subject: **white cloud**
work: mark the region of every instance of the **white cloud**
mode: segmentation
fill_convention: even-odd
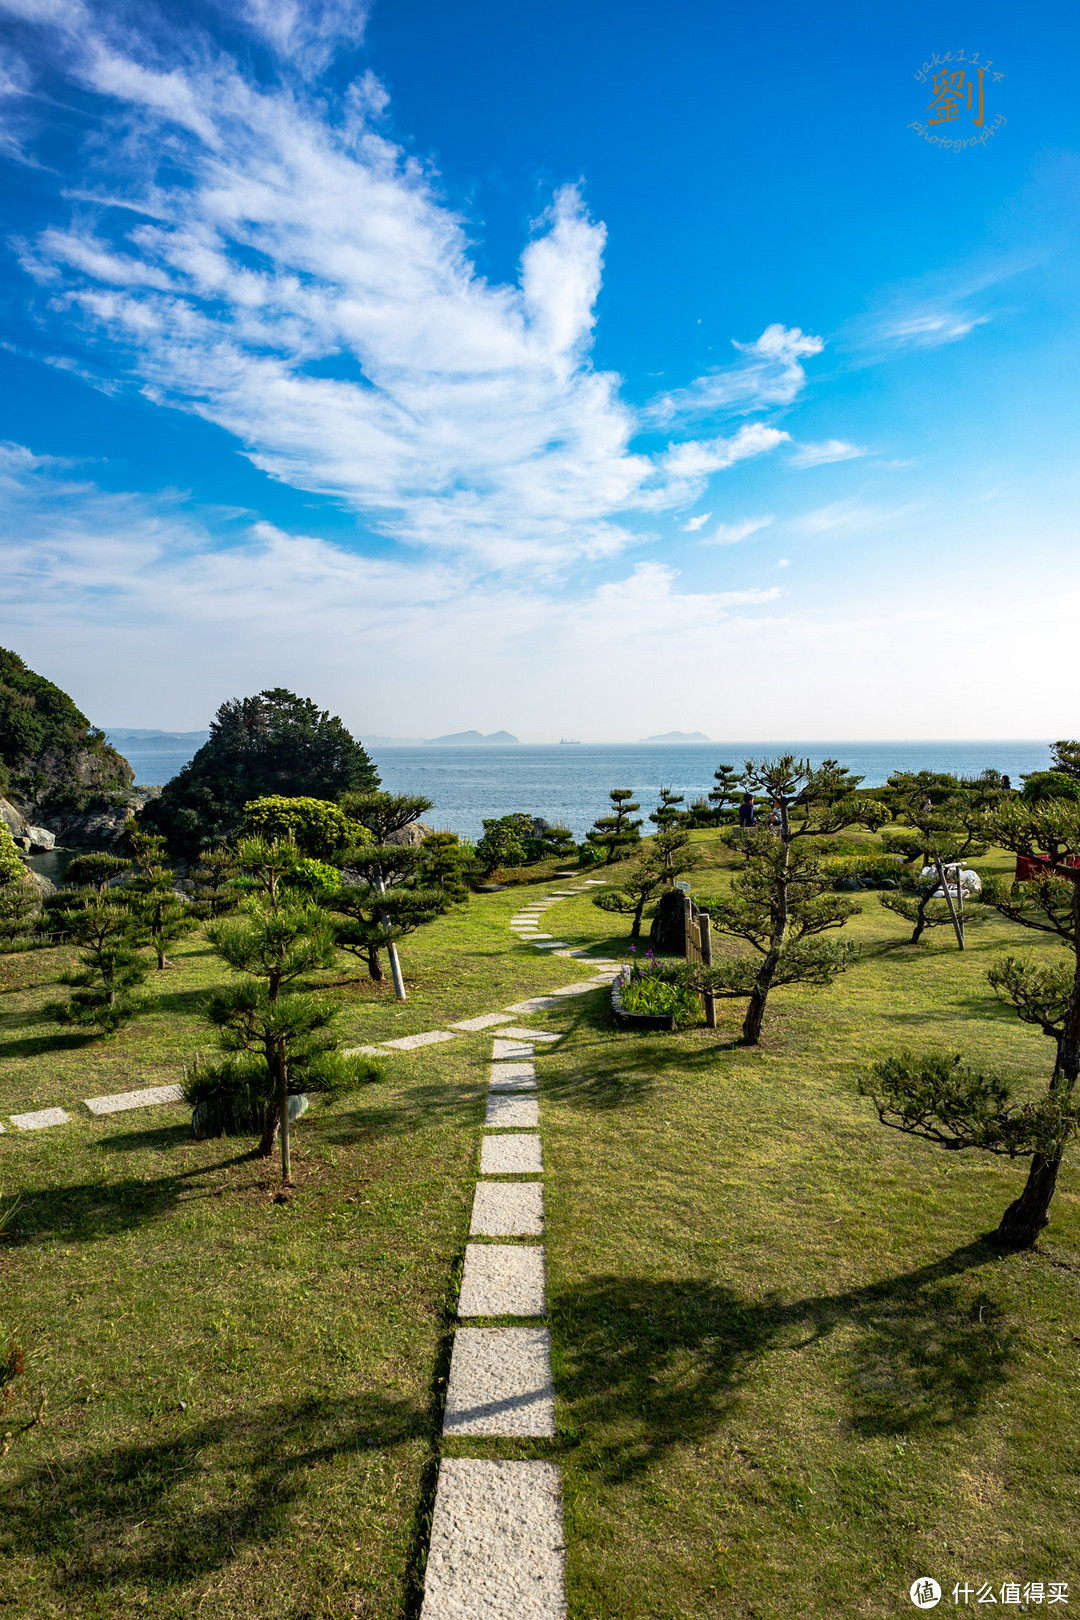
[[[801,444],[796,447],[789,459],[792,464],[799,467],[809,467],[862,457],[867,453],[866,447],[862,447],[837,439],[832,439],[822,442]]]
[[[808,536],[830,533],[843,534],[857,533],[889,523],[911,514],[916,510],[915,502],[894,508],[882,508],[865,505],[851,499],[828,504],[789,520],[788,527],[793,532]]]
[[[57,0],[62,60],[83,87],[107,99],[116,133],[111,167],[97,151],[91,178],[103,201],[94,208],[87,184],[67,225],[46,228],[25,249],[22,262],[43,286],[46,320],[75,326],[96,345],[104,373],[129,376],[151,400],[203,416],[234,435],[254,464],[276,479],[341,501],[376,530],[404,543],[471,555],[479,567],[548,570],[613,555],[635,541],[634,515],[669,510],[697,499],[715,472],[777,446],[787,435],[755,424],[731,437],[689,441],[650,456],[629,451],[639,421],[619,397],[620,378],[594,369],[590,354],[605,235],[572,186],[560,189],[523,251],[518,285],[494,285],[477,273],[462,222],[441,198],[436,177],[380,133],[384,93],[369,73],[337,109],[296,80],[258,85],[198,36],[171,38],[167,72],[144,40],[117,40],[76,0]],[[249,0],[246,14],[284,57],[330,48],[343,7]],[[821,343],[775,325],[745,351],[744,372],[778,397],[790,390],[800,354],[815,352]],[[163,153],[177,182],[160,179]]]
[[[745,519],[738,523],[728,524],[721,523],[711,535],[704,537],[701,543],[705,545],[725,546],[735,544],[747,538],[773,523],[774,519],[770,514],[758,517]]]
[[[698,532],[712,516],[711,512],[707,512],[690,518],[682,527],[684,532]]]
[[[915,309],[905,314],[882,321],[877,328],[876,337],[882,345],[899,348],[906,347],[935,348],[961,340],[978,327],[989,323],[992,317],[987,314],[973,314],[957,308]]]
[[[801,361],[821,352],[825,344],[821,338],[774,322],[753,343],[732,342],[743,358],[739,363],[707,373],[685,388],[663,395],[646,410],[646,417],[661,426],[721,411],[745,414],[771,406],[790,404],[805,386],[806,376]]]

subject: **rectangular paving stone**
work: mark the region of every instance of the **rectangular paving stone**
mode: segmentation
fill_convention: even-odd
[[[554,1395],[550,1359],[550,1334],[547,1328],[526,1326],[499,1328],[459,1328],[455,1334],[443,1427],[444,1435],[555,1436]]]
[[[570,943],[564,940],[552,939],[548,936],[539,936],[533,941],[537,946],[537,948],[548,951],[553,951],[567,946]]]
[[[552,996],[536,996],[508,1006],[507,1011],[511,1013],[529,1015],[539,1012],[557,1009],[560,1005],[559,998]]]
[[[425,1576],[425,1592],[420,1620],[566,1620],[564,1538],[559,1465],[541,1460],[444,1459],[440,1462]]]
[[[512,1236],[538,1237],[543,1235],[543,1184],[539,1182],[507,1183],[481,1183],[476,1184],[469,1236],[507,1237]]]
[[[495,1092],[488,1095],[484,1124],[486,1128],[515,1129],[536,1129],[539,1125],[539,1113],[537,1098]]]
[[[163,1086],[104,1096],[84,1100],[85,1105],[92,1114],[99,1116],[171,1102],[182,1101],[182,1088],[178,1083]]]
[[[526,1062],[493,1062],[489,1068],[489,1087],[494,1090],[535,1090],[537,1086],[535,1063]]]
[[[437,1030],[393,1039],[383,1043],[385,1047],[396,1050],[411,1050],[437,1043],[451,1040],[457,1038],[452,1031]]]
[[[461,1031],[473,1033],[510,1022],[509,1014],[501,1013],[489,1013],[455,1023],[449,1026],[451,1029]]]
[[[496,1060],[517,1060],[532,1059],[535,1055],[535,1045],[532,1041],[496,1037],[493,1041],[492,1057]]]
[[[523,1027],[511,1025],[500,1030],[500,1037],[546,1042],[557,1042],[564,1038],[563,1034],[543,1031],[539,1031]]]
[[[458,1316],[462,1318],[480,1316],[543,1316],[546,1311],[545,1273],[545,1252],[541,1245],[468,1244],[466,1248],[463,1275],[458,1304]]]
[[[42,1129],[69,1122],[70,1118],[69,1114],[59,1107],[49,1108],[8,1117],[17,1129],[24,1130]]]
[[[557,988],[550,993],[554,997],[559,998],[580,995],[596,990],[598,987],[595,981],[584,981]]]
[[[348,1057],[359,1055],[381,1056],[385,1055],[385,1051],[380,1046],[364,1045],[360,1046],[344,1049],[342,1055]]]
[[[541,1174],[543,1166],[540,1135],[527,1135],[496,1135],[486,1136],[482,1139],[480,1171],[481,1175],[530,1174]]]

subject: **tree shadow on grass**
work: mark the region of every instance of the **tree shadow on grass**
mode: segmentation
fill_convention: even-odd
[[[28,1060],[41,1058],[58,1052],[83,1050],[101,1037],[95,1033],[65,1029],[61,1026],[55,1026],[55,1034],[32,1036],[16,1036],[0,1042],[0,1059]],[[40,1015],[31,1020],[36,1026],[48,1021]]]
[[[50,1241],[79,1242],[108,1238],[161,1217],[180,1203],[216,1195],[199,1187],[198,1178],[257,1158],[257,1146],[242,1153],[156,1178],[125,1178],[110,1182],[98,1181],[26,1189],[17,1196],[0,1197],[0,1215],[10,1206],[18,1206],[5,1234],[12,1245]]]
[[[453,1124],[465,1129],[474,1129],[478,1123],[486,1090],[484,1082],[479,1079],[472,1084],[437,1083],[411,1085],[391,1102],[374,1102],[338,1108],[333,1116],[322,1123],[322,1139],[337,1145],[347,1145],[374,1136],[408,1134],[427,1128]]]
[[[159,1126],[147,1126],[143,1129],[105,1136],[96,1144],[100,1152],[165,1151],[188,1144],[193,1140],[192,1124],[188,1121]]]
[[[1000,1386],[1017,1351],[1017,1336],[988,1292],[963,1286],[963,1275],[998,1260],[991,1245],[977,1241],[912,1272],[858,1289],[793,1301],[744,1299],[725,1285],[707,1280],[668,1281],[604,1276],[551,1302],[559,1360],[558,1392],[568,1404],[571,1431],[582,1439],[584,1460],[610,1480],[625,1480],[651,1468],[670,1450],[712,1435],[736,1409],[754,1365],[768,1354],[800,1355],[842,1329],[855,1330],[856,1346],[846,1366],[850,1429],[861,1436],[912,1434],[956,1424],[976,1413],[987,1394]]]
[[[276,1540],[282,1560],[290,1558],[289,1541],[296,1515],[319,1516],[312,1471],[342,1458],[393,1449],[432,1432],[432,1413],[414,1402],[364,1393],[352,1399],[314,1397],[193,1423],[177,1417],[174,1433],[152,1441],[87,1451],[54,1467],[47,1461],[23,1470],[0,1519],[0,1556],[57,1560],[67,1592],[92,1593],[126,1585],[168,1587],[194,1581],[238,1559],[248,1547],[259,1547],[268,1557]]]

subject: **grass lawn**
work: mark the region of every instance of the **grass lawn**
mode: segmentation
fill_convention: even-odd
[[[990,958],[1029,939],[992,920],[961,955],[939,929],[919,949],[871,894],[850,930],[866,947],[862,963],[827,991],[777,993],[759,1050],[737,1048],[732,1029],[654,1037],[614,1033],[598,994],[545,1017],[571,1038],[542,1062],[549,1276],[560,1433],[554,1442],[446,1442],[457,1455],[554,1455],[565,1473],[570,1611],[575,1620],[903,1615],[916,1575],[960,1582],[1067,1581],[1080,1602],[1074,1549],[1080,1509],[1075,1413],[1080,1176],[1066,1163],[1045,1241],[1031,1254],[1002,1258],[981,1239],[1019,1188],[1024,1169],[983,1155],[948,1154],[882,1129],[854,1083],[869,1059],[905,1044],[936,1046],[1036,1078],[1046,1072],[1051,1044],[998,1007],[984,979]],[[63,1129],[0,1138],[0,1183],[23,1200],[0,1258],[0,1316],[25,1349],[29,1370],[0,1429],[18,1426],[47,1391],[46,1412],[0,1463],[0,1612],[25,1620],[56,1616],[415,1616],[454,1303],[475,1171],[488,1039],[473,1036],[391,1061],[387,1082],[304,1117],[293,1138],[298,1190],[288,1205],[273,1202],[274,1166],[250,1158],[245,1141],[194,1143],[182,1108],[90,1121],[78,1098],[176,1079],[186,1054],[208,1043],[197,1008],[219,969],[198,939],[178,949],[160,1009],[111,1041],[86,1044],[41,1019],[61,953],[0,958],[0,1114],[61,1103],[77,1120]],[[510,942],[507,918],[548,883],[481,897],[403,946],[409,1002],[330,974],[350,1037],[367,1042],[445,1024],[580,976],[578,967]],[[545,913],[545,931],[601,949],[616,922],[578,897]],[[705,834],[702,891],[724,881],[725,856]]]

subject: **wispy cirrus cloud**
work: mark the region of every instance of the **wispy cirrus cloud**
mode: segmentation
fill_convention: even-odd
[[[736,544],[773,524],[774,520],[773,515],[766,515],[748,518],[736,523],[722,523],[709,535],[702,538],[701,544],[711,546],[726,546]]]
[[[385,137],[381,122],[385,93],[369,73],[336,105],[328,88],[309,89],[295,70],[307,51],[316,70],[346,28],[361,29],[364,8],[250,0],[242,14],[288,65],[280,81],[257,81],[197,34],[170,37],[165,67],[155,45],[76,0],[0,0],[0,8],[50,25],[57,64],[108,109],[119,138],[79,175],[79,206],[24,245],[21,262],[41,287],[40,317],[48,331],[74,332],[100,356],[103,377],[125,376],[151,400],[204,417],[233,434],[251,461],[271,477],[344,503],[376,531],[406,544],[471,555],[480,567],[554,569],[614,555],[636,540],[632,519],[692,503],[716,472],[785,442],[780,430],[753,423],[731,437],[696,438],[647,455],[629,448],[641,422],[620,397],[621,378],[593,367],[591,349],[605,238],[574,186],[559,189],[523,251],[517,283],[496,285],[476,272],[463,222],[440,194],[438,177]],[[791,397],[802,376],[799,357],[819,351],[820,341],[776,324],[742,350],[738,382],[702,381],[691,416],[713,413],[726,398],[747,409]]]
[[[802,361],[822,352],[824,339],[774,322],[754,342],[731,341],[742,357],[737,363],[707,373],[685,388],[668,392],[646,407],[645,418],[662,427],[718,412],[747,413],[792,402],[807,383]]]
[[[797,445],[788,459],[792,465],[803,468],[863,457],[868,453],[866,448],[838,439],[832,439],[816,443],[808,442]]]
[[[683,532],[687,532],[691,533],[699,531],[712,516],[712,512],[706,512],[692,517],[682,526]]]

